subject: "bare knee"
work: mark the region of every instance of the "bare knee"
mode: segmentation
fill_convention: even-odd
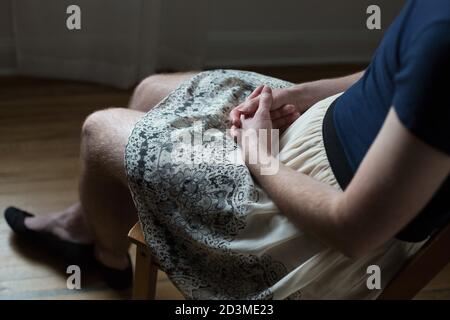
[[[147,112],[157,104],[185,80],[193,76],[196,72],[187,72],[185,73],[157,74],[150,76],[140,82],[136,88],[130,101],[129,108],[132,109]]]
[[[103,167],[112,165],[116,166],[115,162],[123,158],[124,149],[130,129],[121,122],[121,114],[125,111],[129,110],[118,108],[112,108],[94,112],[87,117],[83,124],[81,132],[82,145],[81,150],[82,157],[84,162],[97,167]]]
[[[132,109],[147,112],[152,108],[160,101],[164,98],[166,94],[163,83],[164,80],[162,75],[153,75],[140,82],[136,88],[130,101],[129,108]]]
[[[158,88],[158,87],[161,83],[163,80],[163,76],[158,74],[157,74],[150,76],[141,81],[137,86],[134,92],[134,95],[143,95]]]
[[[107,109],[103,110],[96,111],[90,114],[85,120],[82,126],[81,134],[83,140],[92,140],[93,138],[98,139],[104,131],[108,126],[108,122],[110,122],[111,113],[115,109]]]

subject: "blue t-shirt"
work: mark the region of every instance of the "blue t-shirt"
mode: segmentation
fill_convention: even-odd
[[[420,139],[444,153],[450,155],[450,0],[409,0],[387,31],[363,77],[351,87],[336,101],[333,114],[336,131],[351,169],[355,173],[380,129],[391,106],[393,106],[400,120],[406,128]],[[415,228],[422,228],[424,224],[435,224],[439,221],[448,220],[450,209],[450,182],[448,177],[438,192],[419,216]],[[418,241],[423,236],[416,236]]]

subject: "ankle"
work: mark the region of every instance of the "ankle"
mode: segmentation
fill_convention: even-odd
[[[87,244],[93,243],[93,238],[90,233],[86,230],[77,226],[72,225],[65,223],[63,219],[61,219],[61,215],[53,214],[47,214],[45,215],[25,218],[24,223],[27,228],[34,231],[41,232],[47,232],[57,236],[60,239],[76,243],[80,243]]]
[[[43,215],[39,216],[27,217],[24,219],[24,223],[27,228],[36,231],[48,231],[52,223],[53,219],[50,215]]]
[[[126,269],[130,266],[130,262],[129,260],[128,253],[119,254],[114,252],[112,252],[106,249],[100,248],[97,246],[95,250],[95,257],[97,261],[106,266],[110,268],[121,270],[125,270]]]

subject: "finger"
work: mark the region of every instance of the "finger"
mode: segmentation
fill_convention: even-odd
[[[287,104],[289,105],[285,105],[282,107],[273,111],[271,111],[271,119],[274,120],[287,116],[296,112],[297,111],[295,106],[291,104]]]
[[[232,123],[240,127],[241,125],[240,120],[240,116],[243,114],[250,116],[251,116],[255,113],[258,108],[259,98],[254,98],[252,99],[247,101],[234,109],[230,112],[230,116],[232,117]]]
[[[241,115],[253,115],[256,111],[258,106],[257,101],[253,100],[248,100],[250,101],[245,102],[242,104],[233,109],[230,113],[230,117],[232,124],[241,127],[242,125],[240,121]]]
[[[230,132],[229,130],[231,136],[234,137],[238,136],[237,135],[237,131],[238,129],[237,127],[233,125],[232,127],[231,125]]]
[[[247,100],[236,108],[242,113],[247,114],[253,114],[256,110],[258,108],[259,102],[259,97],[256,97],[249,100]]]
[[[259,105],[256,111],[255,115],[259,115],[265,119],[270,119],[270,110],[273,102],[272,91],[270,87],[266,86],[264,86],[264,87],[259,98]]]
[[[230,113],[229,117],[233,125],[238,126],[240,126],[240,121],[239,121],[241,113],[240,112],[237,108],[234,108]]]
[[[241,129],[235,126],[232,126],[230,129],[230,135],[234,140],[236,143],[240,144],[241,138]]]
[[[247,98],[247,100],[249,100],[258,96],[259,96],[264,87],[265,86],[261,85],[257,87]]]
[[[281,118],[279,118],[273,121],[273,127],[276,128],[280,129],[284,129],[289,126],[294,122],[297,120],[300,115],[300,113],[296,112],[294,113],[289,115]]]
[[[255,113],[258,107],[259,101],[259,99],[253,99],[256,98],[261,93],[264,87],[265,86],[261,85],[256,88],[247,99],[244,103],[242,103],[233,109],[230,113],[230,119],[232,123],[232,124],[236,125],[240,127],[241,126],[240,121],[240,115],[242,114],[246,114],[250,115]]]

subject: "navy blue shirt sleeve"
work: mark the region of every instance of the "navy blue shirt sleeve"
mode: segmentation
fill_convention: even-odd
[[[450,155],[450,26],[450,22],[440,22],[431,25],[415,36],[412,46],[408,46],[401,58],[399,70],[395,76],[395,93],[393,97],[393,105],[400,120],[412,133],[428,144]]]

